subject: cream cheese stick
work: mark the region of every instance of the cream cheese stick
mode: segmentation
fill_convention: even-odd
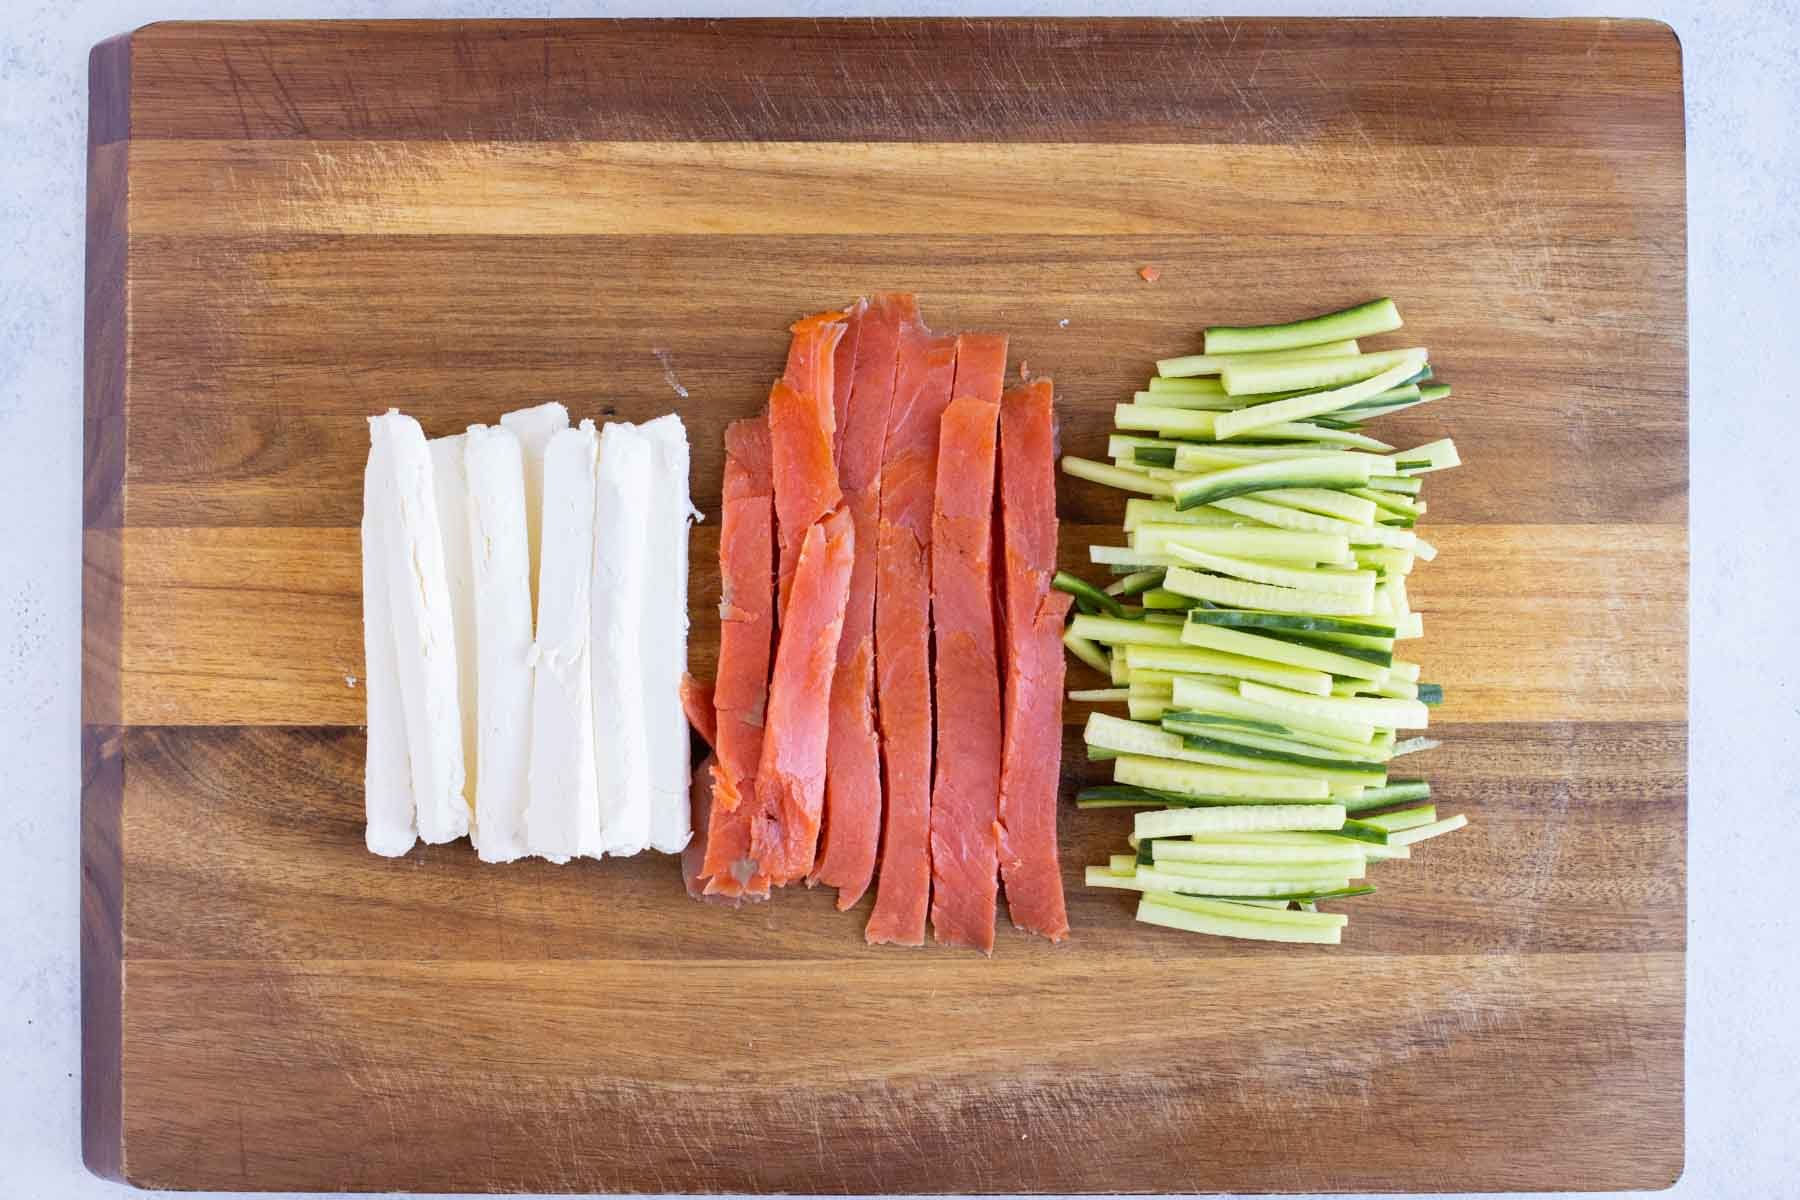
[[[527,840],[530,852],[560,863],[597,847],[600,841],[595,772],[590,664],[590,591],[594,545],[597,438],[592,421],[583,421],[577,429],[563,429],[551,438],[544,459],[542,545],[534,660]]]
[[[393,468],[395,499],[384,561],[392,610],[391,616],[419,835],[426,843],[437,844],[463,837],[469,830],[470,811],[464,796],[464,769],[455,630],[448,587],[430,449],[417,422],[394,409],[371,421],[372,437],[383,444]]]
[[[529,564],[529,586],[533,615],[537,612],[540,580],[545,457],[548,446],[553,437],[570,426],[567,410],[560,402],[549,402],[535,407],[502,414],[499,422],[519,439],[523,455]]]
[[[483,862],[509,862],[528,854],[525,819],[528,802],[533,675],[530,658],[533,639],[523,454],[518,437],[506,428],[475,425],[467,430],[464,460],[467,481],[468,551],[473,581],[477,737],[476,848]]]
[[[407,854],[416,842],[415,811],[387,572],[392,559],[387,547],[393,511],[397,504],[390,456],[371,419],[371,450],[365,473],[362,527],[362,586],[365,662],[361,683],[367,703],[367,744],[365,766],[366,847],[374,854],[393,857]]]
[[[689,443],[679,416],[672,413],[638,426],[652,447],[650,487],[645,497],[644,514],[650,551],[644,564],[643,619],[643,703],[648,746],[651,799],[650,846],[660,852],[679,853],[690,836],[691,763],[689,729],[680,701],[681,680],[687,666],[688,614],[687,610],[689,525],[701,515],[692,506],[689,491]]]
[[[474,604],[469,535],[468,488],[464,462],[466,438],[459,434],[429,440],[445,571],[455,639],[464,775],[464,799],[472,814],[476,816],[477,762],[478,747],[476,702],[478,682]],[[471,839],[478,844],[480,835],[478,820],[470,828]]]
[[[593,739],[599,784],[599,840],[587,853],[634,855],[649,845],[651,832],[651,786],[645,711],[648,701],[644,663],[646,563],[649,556],[650,515],[646,510],[654,453],[651,441],[629,423],[607,423],[601,435],[595,517],[590,618],[592,655]],[[669,547],[658,544],[657,555],[668,554]]]

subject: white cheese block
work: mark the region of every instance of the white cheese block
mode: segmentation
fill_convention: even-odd
[[[383,440],[372,428],[370,457],[365,471],[362,527],[362,589],[365,659],[362,686],[367,702],[367,744],[365,770],[366,847],[375,854],[394,857],[408,853],[416,842],[415,810],[387,574],[392,558],[387,548],[393,514],[397,505],[391,461]]]
[[[436,844],[458,839],[469,831],[470,810],[464,797],[464,768],[455,629],[448,588],[430,450],[417,421],[394,410],[371,421],[372,435],[389,455],[395,482],[395,499],[385,560],[418,832],[427,843]]]
[[[646,565],[649,554],[647,498],[651,483],[653,450],[650,440],[628,423],[608,423],[601,434],[592,578],[591,629],[594,744],[599,781],[599,842],[589,853],[634,855],[649,845],[651,830],[650,768],[646,733],[643,618]]]
[[[643,635],[644,688],[643,697],[650,762],[651,810],[650,846],[666,853],[680,852],[690,836],[691,759],[689,729],[680,698],[681,681],[687,665],[688,612],[687,608],[689,525],[701,516],[692,506],[689,490],[689,443],[680,417],[672,413],[638,426],[652,446],[652,477],[645,508],[650,553],[645,564]]]
[[[478,746],[476,706],[478,683],[473,585],[470,557],[468,487],[464,463],[466,436],[459,434],[429,440],[446,577],[456,646],[459,709],[461,716],[465,800],[472,814],[476,813],[477,764]],[[471,824],[471,839],[479,842],[479,824]]]
[[[595,523],[595,490],[598,441],[592,421],[583,421],[578,429],[559,431],[549,442],[544,465],[542,546],[534,662],[527,843],[531,852],[561,863],[598,845],[599,832],[593,735],[589,609]]]
[[[567,411],[561,403],[550,402],[528,409],[518,410],[501,415],[500,424],[518,437],[523,453],[531,600],[534,617],[537,611],[541,558],[545,457],[549,443],[556,434],[571,427]]]
[[[479,857],[486,862],[510,862],[528,853],[525,822],[528,801],[533,675],[530,659],[533,637],[526,527],[526,492],[520,440],[506,428],[475,425],[468,430],[464,458],[468,491],[468,550],[473,576],[478,738],[475,839]]]

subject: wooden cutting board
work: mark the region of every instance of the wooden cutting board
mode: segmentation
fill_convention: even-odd
[[[94,1171],[146,1186],[221,1189],[921,1192],[1656,1188],[1683,1165],[1687,485],[1683,102],[1679,45],[1665,25],[1599,21],[936,21],[155,25],[92,54],[86,408],[83,893],[85,1155]],[[1469,813],[1472,828],[1384,868],[1339,949],[1238,944],[1134,925],[1129,897],[1079,887],[1081,867],[1120,847],[1127,815],[1066,812],[1062,842],[1075,936],[1059,947],[1003,929],[995,955],[866,948],[862,920],[803,890],[741,913],[688,902],[667,858],[484,868],[464,843],[383,861],[362,850],[358,521],[366,415],[397,404],[438,434],[551,398],[584,415],[682,413],[695,441],[694,670],[711,670],[721,429],[761,405],[794,317],[878,288],[915,288],[938,328],[1009,331],[1016,361],[1056,377],[1065,447],[1097,456],[1113,406],[1209,321],[1259,322],[1391,293],[1456,395],[1382,423],[1401,445],[1454,434],[1468,467],[1432,480],[1428,526],[1443,555],[1415,575],[1427,675],[1448,688],[1428,769],[1444,811]],[[1069,481],[1061,499],[1068,562],[1117,530],[1118,496]],[[1065,787],[1094,777],[1069,738]]]

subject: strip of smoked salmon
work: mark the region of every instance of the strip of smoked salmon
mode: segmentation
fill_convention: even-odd
[[[864,934],[870,943],[923,944],[930,890],[929,836],[933,721],[930,672],[930,540],[940,421],[949,402],[956,369],[956,338],[932,336],[921,319],[902,323],[896,381],[880,475],[880,527],[877,551],[876,630],[877,711],[883,756],[885,809],[877,900]]]
[[[824,801],[829,725],[829,703],[854,556],[854,530],[848,511],[840,506],[806,534],[796,565],[787,618],[782,625],[770,687],[767,723],[757,781],[759,812],[751,830],[751,855],[774,884],[787,884],[805,876],[813,867]]]
[[[736,421],[727,428],[720,541],[721,593],[718,673],[714,688],[716,714],[713,806],[701,872],[710,878],[707,892],[735,896],[749,890],[767,895],[767,883],[749,860],[751,824],[756,810],[756,777],[763,745],[774,628],[773,594],[774,526],[770,425],[766,417]]]
[[[1065,660],[1061,638],[1071,596],[1050,589],[1056,561],[1055,428],[1051,380],[1040,379],[1006,394],[1001,403],[999,456],[1003,561],[1004,742],[999,801],[1000,862],[1009,914],[1014,925],[1058,941],[1069,933],[1056,830]]]
[[[779,547],[777,624],[785,614],[789,590],[801,545],[810,528],[833,510],[841,501],[834,450],[835,430],[835,353],[847,329],[842,311],[807,316],[791,327],[792,336],[785,373],[770,392],[770,420]]]
[[[932,926],[936,941],[992,951],[997,894],[998,854],[996,835],[1002,734],[999,667],[994,613],[992,535],[997,429],[1005,360],[1005,338],[988,335],[966,335],[958,340],[955,396],[942,419],[934,499],[932,560],[932,614],[938,723],[931,815]]]
[[[846,329],[836,348],[833,367],[834,453],[838,467],[840,487],[844,487],[843,444],[849,421],[849,408],[856,380],[856,366],[859,346],[869,304],[868,299],[859,299],[844,312],[843,317]]]
[[[859,900],[872,882],[880,838],[882,804],[879,745],[874,720],[875,639],[874,629],[881,462],[895,385],[901,328],[919,323],[916,302],[911,295],[881,295],[852,307],[847,334],[839,346],[838,467],[840,484],[854,527],[855,547],[851,581],[832,692],[824,823],[818,861],[810,879],[838,888],[837,907],[845,911]],[[854,346],[853,374],[848,380],[842,372],[845,346]]]

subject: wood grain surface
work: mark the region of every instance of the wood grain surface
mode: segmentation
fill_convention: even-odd
[[[1602,21],[1040,21],[167,24],[97,46],[90,77],[83,705],[84,1154],[93,1171],[150,1187],[231,1189],[886,1193],[1624,1189],[1666,1186],[1681,1172],[1685,922],[1687,466],[1684,161],[1680,47],[1664,25]],[[1081,888],[1080,870],[1122,843],[1127,815],[1066,811],[1061,830],[1074,936],[1059,947],[1002,928],[995,956],[865,947],[857,913],[803,889],[742,913],[688,902],[668,858],[483,867],[464,843],[383,861],[363,851],[358,521],[366,415],[397,404],[438,435],[549,398],[584,416],[683,414],[694,450],[693,669],[706,674],[716,652],[716,525],[723,426],[759,407],[795,316],[873,289],[912,287],[936,327],[1007,330],[1016,361],[1056,377],[1064,447],[1098,455],[1113,405],[1210,321],[1256,322],[1391,293],[1455,397],[1380,422],[1401,445],[1453,434],[1468,466],[1431,480],[1429,535],[1443,553],[1413,576],[1427,677],[1446,684],[1439,749],[1420,761],[1440,805],[1473,825],[1384,872],[1337,949],[1240,944],[1135,925],[1128,897]],[[1064,481],[1065,562],[1117,530],[1118,495]],[[1089,779],[1069,708],[1064,787]]]

